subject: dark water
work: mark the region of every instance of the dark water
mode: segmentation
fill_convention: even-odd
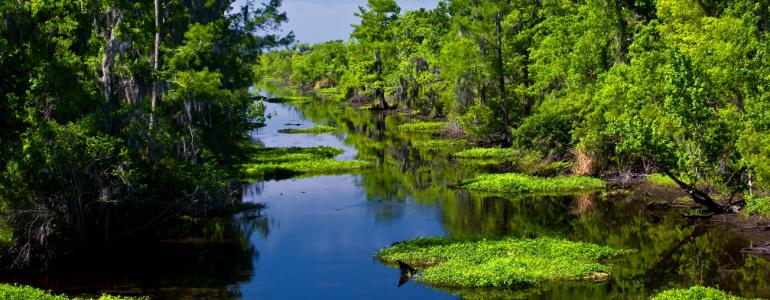
[[[106,292],[133,295],[151,295],[161,299],[211,299],[232,298],[255,299],[423,299],[465,298],[470,299],[644,299],[661,290],[698,284],[717,287],[745,297],[770,297],[770,263],[760,257],[741,255],[740,248],[763,242],[743,233],[704,222],[686,220],[676,211],[649,211],[645,203],[660,199],[662,194],[644,187],[636,190],[573,196],[485,196],[473,195],[449,188],[461,180],[491,167],[459,164],[449,159],[443,149],[416,149],[412,141],[427,138],[399,131],[395,128],[402,120],[396,116],[380,116],[339,103],[315,101],[305,103],[267,104],[268,125],[253,134],[255,142],[271,147],[327,145],[346,149],[337,159],[359,158],[377,162],[378,168],[355,175],[326,176],[254,183],[244,186],[244,200],[268,204],[262,216],[244,215],[222,220],[196,220],[176,234],[177,238],[154,244],[115,250],[87,258],[61,271],[42,276],[15,275],[2,280],[20,282],[77,295]],[[398,270],[384,266],[372,257],[376,251],[395,242],[421,236],[518,236],[522,237],[555,236],[636,251],[632,254],[610,261],[612,277],[604,282],[566,282],[523,290],[441,290],[410,282],[398,289]],[[321,124],[340,126],[344,131],[336,135],[284,135],[276,131],[294,126],[306,127]],[[285,91],[267,89],[272,93],[282,95]]]

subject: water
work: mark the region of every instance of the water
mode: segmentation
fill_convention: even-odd
[[[270,147],[300,147],[331,146],[346,149],[337,159],[363,159],[375,162],[378,168],[358,174],[260,182],[244,185],[244,201],[266,203],[267,207],[261,216],[245,215],[219,220],[199,220],[184,228],[174,229],[174,239],[106,251],[73,262],[46,276],[15,274],[0,279],[6,282],[20,282],[75,295],[97,295],[103,292],[133,295],[152,295],[159,299],[214,299],[231,298],[254,299],[445,299],[449,298],[510,299],[644,299],[661,290],[698,284],[713,286],[747,297],[770,297],[770,262],[762,258],[740,254],[741,247],[765,243],[768,234],[744,232],[707,221],[688,221],[680,216],[681,211],[655,211],[647,208],[646,203],[676,196],[676,190],[653,191],[646,187],[637,190],[572,196],[473,195],[450,188],[460,181],[490,168],[460,164],[448,158],[445,149],[416,149],[411,142],[422,137],[399,131],[395,127],[404,120],[394,115],[382,116],[354,109],[346,104],[316,101],[286,104],[267,103],[268,125],[252,133],[254,142]],[[611,261],[611,278],[603,282],[563,282],[525,290],[445,290],[428,287],[412,282],[398,288],[399,270],[383,265],[372,256],[377,250],[395,242],[422,236],[489,237],[516,236],[521,237],[554,236],[636,251]],[[293,127],[310,127],[317,124],[339,126],[343,132],[335,135],[281,135],[277,130]],[[272,93],[286,93],[272,88]]]

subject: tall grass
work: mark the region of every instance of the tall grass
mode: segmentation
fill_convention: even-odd
[[[556,193],[573,192],[600,189],[605,187],[605,182],[600,179],[591,177],[581,176],[551,177],[538,177],[515,173],[507,173],[505,174],[494,174],[482,175],[465,181],[460,184],[462,188],[473,191],[488,192],[501,192],[506,193],[510,192],[523,193]]]

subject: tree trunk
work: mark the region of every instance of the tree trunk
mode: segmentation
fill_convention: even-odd
[[[160,0],[154,0],[154,12],[155,16],[154,20],[155,24],[155,31],[153,51],[152,58],[153,56],[153,68],[156,77],[153,81],[151,101],[151,112],[152,112],[150,120],[151,124],[151,128],[155,122],[155,115],[156,107],[158,103],[159,95],[159,86],[157,77],[159,66],[159,59],[160,61],[159,52],[160,43],[161,27],[161,19],[160,15],[161,9],[161,5]]]
[[[383,88],[378,84],[382,84],[384,81],[382,77],[383,70],[381,56],[381,52],[379,49],[374,52],[375,63],[374,67],[377,75],[377,81],[378,85],[375,88],[375,98],[379,100],[381,109],[387,109],[388,105],[385,99],[384,92]]]
[[[723,213],[727,210],[721,205],[715,201],[705,192],[701,191],[694,187],[683,182],[676,177],[667,169],[663,169],[664,174],[671,178],[674,182],[687,192],[694,201],[699,204],[703,205],[707,207],[709,211],[716,213]]]
[[[502,16],[502,11],[495,15],[495,21],[497,40],[496,51],[497,49],[497,72],[500,95],[500,102],[504,128],[505,144],[510,145],[512,141],[512,138],[510,130],[510,125],[508,107],[506,99],[507,97],[505,83],[503,55],[502,32],[501,22]]]

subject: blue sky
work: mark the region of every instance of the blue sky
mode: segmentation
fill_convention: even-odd
[[[288,14],[289,22],[283,26],[285,32],[294,31],[297,41],[311,43],[341,39],[346,40],[352,30],[351,24],[358,23],[358,18],[353,15],[358,11],[358,6],[365,6],[368,0],[283,0],[282,10]],[[396,0],[401,7],[402,11],[422,8],[435,8],[440,0]],[[256,0],[255,2],[260,3],[265,1]]]

